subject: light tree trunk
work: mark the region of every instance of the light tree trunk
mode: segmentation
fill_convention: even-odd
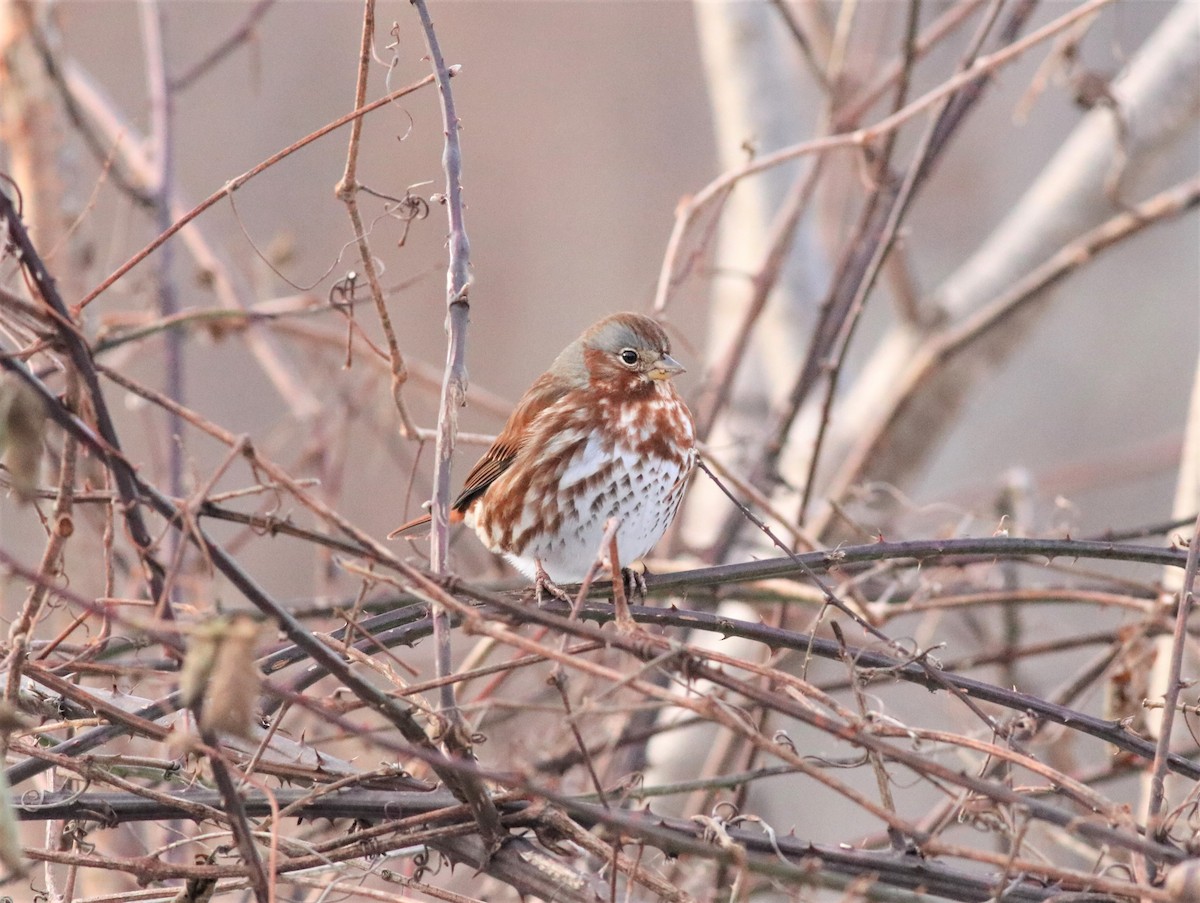
[[[840,465],[822,496],[842,499],[851,487],[866,480],[886,481],[902,488],[921,470],[971,396],[1026,339],[1048,309],[1052,294],[1046,291],[1019,315],[982,334],[969,349],[938,358],[927,353],[968,315],[1000,295],[1066,243],[1119,212],[1155,157],[1186,136],[1193,140],[1200,103],[1200,3],[1181,0],[1111,87],[1123,125],[1106,105],[1091,109],[1012,211],[936,293],[937,306],[944,316],[931,327],[898,322],[879,342],[860,377],[839,406],[827,457]],[[1114,200],[1109,191],[1115,184],[1121,194]]]

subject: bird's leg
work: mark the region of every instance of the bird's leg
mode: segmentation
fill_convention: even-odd
[[[535,560],[535,580],[534,585],[536,602],[539,607],[542,605],[544,592],[569,604],[573,603],[574,599],[553,581],[545,570],[539,558]]]
[[[624,568],[618,578],[613,580],[613,591],[614,625],[620,633],[630,633],[640,630],[630,613],[627,595],[625,589]]]
[[[602,546],[601,556],[607,558],[606,564],[612,575],[612,587],[615,630],[627,636],[634,634],[648,636],[632,617],[629,606],[629,597],[634,596],[640,600],[645,598],[646,584],[641,574],[620,564],[617,533],[618,521],[614,517],[608,522],[604,539],[605,550]]]
[[[613,591],[614,625],[618,632],[625,634],[640,632],[640,628],[633,619],[629,609],[627,586],[636,585],[636,578],[630,577],[633,573],[630,569],[621,567],[618,552],[616,535],[614,530],[609,540],[609,562],[613,575],[612,587]]]

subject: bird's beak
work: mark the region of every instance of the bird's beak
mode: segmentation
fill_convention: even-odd
[[[648,372],[649,377],[656,381],[666,380],[678,374],[685,372],[685,368],[669,355],[663,354],[652,366]]]

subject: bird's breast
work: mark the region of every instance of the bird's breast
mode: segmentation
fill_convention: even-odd
[[[653,397],[625,405],[606,398],[590,404],[560,404],[549,407],[534,425],[514,462],[480,499],[474,514],[475,530],[488,548],[514,557],[542,559],[553,577],[553,563],[560,562],[560,574],[573,573],[595,558],[609,518],[619,519],[619,553],[630,562],[646,553],[656,543],[676,513],[694,458],[694,431],[690,414],[679,399]]]

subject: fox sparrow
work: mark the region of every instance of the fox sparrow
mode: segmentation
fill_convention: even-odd
[[[516,568],[539,583],[582,581],[598,556],[609,518],[617,518],[617,549],[627,563],[649,552],[675,516],[696,457],[692,416],[670,381],[685,369],[671,357],[668,337],[656,321],[635,313],[617,313],[598,321],[567,347],[526,392],[490,449],[469,473],[463,489],[451,507],[451,519],[471,526],[488,550],[505,555]],[[427,514],[393,532],[395,537],[429,522]]]

